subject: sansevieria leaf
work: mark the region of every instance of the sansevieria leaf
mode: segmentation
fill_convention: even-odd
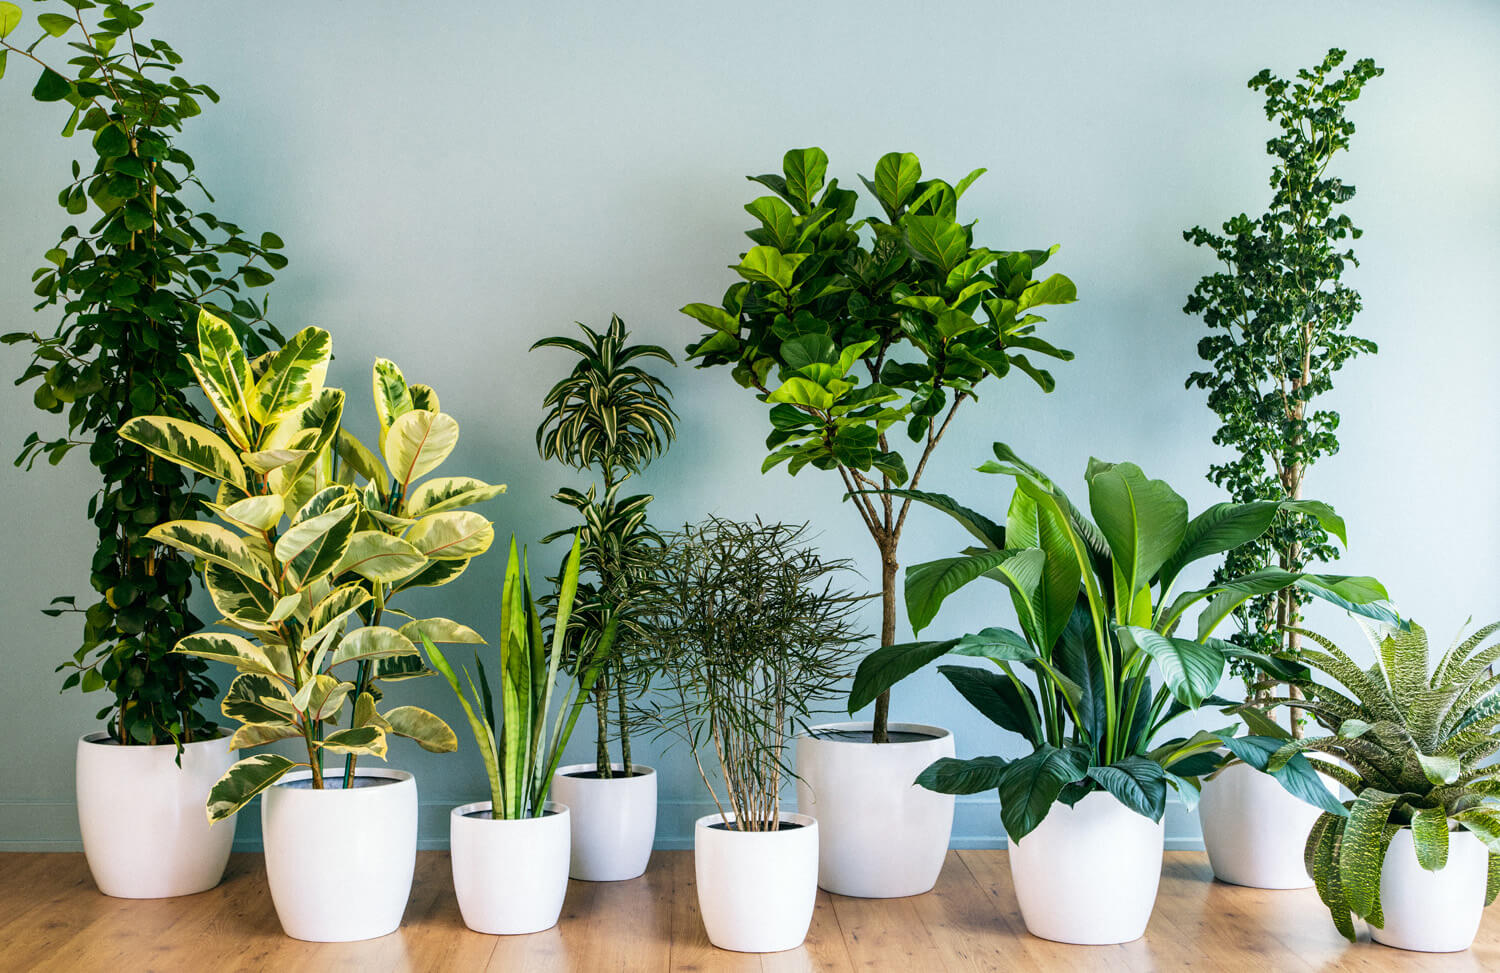
[[[222,821],[231,816],[262,791],[276,783],[280,778],[299,764],[279,754],[265,753],[245,758],[236,763],[211,789],[207,805],[207,814],[210,821]]]
[[[196,424],[164,416],[144,416],[129,420],[119,430],[120,436],[172,462],[206,476],[231,483],[243,490],[247,488],[245,473],[234,449],[214,432]]]

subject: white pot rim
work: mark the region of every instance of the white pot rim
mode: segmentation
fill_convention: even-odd
[[[362,793],[378,792],[382,788],[353,788],[346,790],[342,787],[327,787],[321,790],[314,788],[291,788],[287,785],[309,780],[313,777],[310,769],[303,768],[290,771],[283,776],[273,785],[271,789],[290,793],[354,795]],[[396,784],[414,782],[414,775],[408,771],[385,767],[357,768],[355,778],[377,778]],[[324,773],[325,780],[342,779],[342,773]]]
[[[96,730],[80,735],[79,742],[99,746],[142,752],[164,749],[177,750],[177,743],[153,744],[121,744],[110,738],[107,730]],[[217,742],[232,736],[227,732],[222,732],[214,737],[196,740],[181,745],[186,748]]]
[[[476,812],[493,810],[493,801],[486,800],[457,806],[450,812],[450,819],[454,821],[462,820],[476,822],[482,824],[499,824],[517,826],[536,825],[542,822],[549,822],[560,818],[567,819],[570,812],[568,806],[557,802],[549,801],[544,804],[544,811],[551,812],[540,817],[531,817],[515,819],[486,817],[468,817]]]
[[[873,721],[842,721],[811,726],[795,738],[843,746],[856,746],[885,748],[924,744],[951,737],[951,731],[940,726],[909,722],[892,722],[887,725],[888,731],[893,731],[920,734],[925,738],[918,740],[907,740],[878,744],[868,741],[836,739],[817,736],[820,731],[841,731],[852,732],[867,731],[873,728]]]
[[[817,820],[813,816],[796,812],[782,811],[779,816],[781,822],[800,825],[796,828],[786,830],[749,832],[714,826],[723,824],[725,816],[715,813],[698,818],[694,823],[695,832],[702,831],[713,831],[719,834],[734,836],[738,839],[775,838],[782,835],[801,835],[817,828]],[[736,818],[735,812],[728,812],[727,816],[731,822]]]
[[[575,779],[585,780],[591,783],[609,784],[614,782],[634,780],[655,775],[657,771],[652,767],[637,763],[632,763],[633,775],[626,777],[596,778],[579,777]],[[590,762],[567,765],[559,767],[554,773],[554,777],[563,776],[571,776],[579,772],[597,771],[597,762]],[[611,764],[611,769],[618,769],[623,773],[624,767],[622,763],[616,762]]]

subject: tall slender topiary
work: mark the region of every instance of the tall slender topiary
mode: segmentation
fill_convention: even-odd
[[[1208,390],[1208,405],[1221,420],[1213,441],[1234,453],[1225,462],[1211,466],[1208,479],[1229,491],[1234,502],[1299,500],[1309,468],[1338,449],[1339,413],[1316,405],[1315,400],[1332,389],[1334,374],[1354,356],[1377,351],[1375,343],[1349,332],[1361,295],[1343,282],[1345,269],[1358,263],[1347,243],[1362,234],[1342,209],[1356,189],[1328,171],[1335,154],[1348,149],[1355,128],[1345,111],[1367,82],[1384,72],[1367,58],[1338,73],[1347,53],[1333,48],[1317,67],[1299,70],[1295,80],[1281,79],[1265,69],[1249,81],[1249,88],[1265,93],[1265,114],[1280,130],[1266,145],[1275,162],[1270,180],[1273,196],[1268,210],[1255,220],[1242,213],[1223,224],[1221,236],[1200,226],[1183,233],[1189,243],[1210,249],[1225,269],[1200,279],[1183,311],[1202,317],[1209,333],[1199,340],[1198,354],[1210,367],[1192,374],[1185,385]],[[1339,556],[1317,518],[1287,507],[1265,535],[1228,553],[1216,581],[1275,566],[1293,573]],[[1240,628],[1233,640],[1259,653],[1296,652],[1303,594],[1290,587],[1253,599],[1236,613]],[[1235,666],[1248,681],[1258,678],[1255,669]]]
[[[145,536],[158,521],[197,517],[196,477],[119,438],[115,432],[133,417],[158,414],[201,423],[206,416],[186,391],[197,383],[187,360],[200,307],[213,309],[257,355],[281,339],[243,289],[266,285],[285,264],[281,240],[268,232],[254,242],[238,227],[196,207],[198,199],[213,201],[199,180],[193,159],[174,143],[184,124],[218,95],[178,73],[182,58],[164,41],[139,37],[146,6],[66,0],[34,18],[38,36],[22,45],[23,13],[14,3],[0,2],[0,74],[26,66],[36,69],[33,98],[69,109],[62,136],[90,133],[93,162],[75,162],[58,199],[70,216],[89,219],[67,227],[34,276],[39,311],[56,307],[62,314],[55,331],[6,333],[3,342],[28,346],[33,356],[17,384],[35,384],[34,403],[42,411],[65,416],[66,432],[49,440],[32,432],[16,462],[30,467],[41,456],[56,466],[74,447],[85,446],[104,483],[87,506],[100,538],[89,576],[99,598],[83,609],[70,597],[55,599],[47,614],[83,613],[84,637],[74,656],[57,668],[69,670],[62,687],[109,691],[114,700],[97,714],[122,743],[189,742],[212,728],[196,707],[217,694],[202,660],[171,653],[172,647],[202,624],[188,608],[193,562]]]

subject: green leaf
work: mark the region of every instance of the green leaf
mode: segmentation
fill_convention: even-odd
[[[1066,784],[1084,779],[1086,771],[1078,754],[1044,745],[1029,755],[1011,763],[999,784],[1002,822],[1011,841],[1021,840],[1043,820]]]
[[[1299,799],[1328,813],[1343,817],[1349,812],[1334,794],[1329,791],[1318,775],[1316,765],[1303,754],[1297,753],[1290,758],[1284,766],[1271,774],[1286,791]],[[1239,737],[1225,736],[1220,739],[1234,756],[1259,772],[1267,772],[1268,760],[1285,742],[1280,738],[1264,736],[1249,736]]]
[[[252,756],[239,761],[213,785],[208,798],[207,810],[209,821],[218,822],[230,817],[262,791],[276,783],[280,778],[299,764],[279,754],[267,753]]]
[[[1338,865],[1340,881],[1351,911],[1358,916],[1368,917],[1373,910],[1378,896],[1380,876],[1387,844],[1386,827],[1399,795],[1368,787],[1358,795],[1354,801],[1338,852]]]
[[[739,264],[733,268],[746,280],[771,284],[784,292],[790,290],[796,269],[809,255],[804,253],[784,253],[771,246],[759,245],[750,249]]]
[[[1002,527],[983,515],[958,503],[946,495],[925,491],[906,489],[891,489],[878,492],[901,498],[917,501],[949,515],[990,550],[1000,550],[1006,546],[1005,532]]]
[[[235,451],[218,435],[198,424],[163,416],[144,416],[129,420],[119,430],[120,436],[171,462],[215,479],[231,483],[242,491],[247,489],[245,473]]]
[[[1216,647],[1185,639],[1165,637],[1150,629],[1136,626],[1122,626],[1117,630],[1132,643],[1156,662],[1174,696],[1189,708],[1197,708],[1216,688],[1223,675],[1225,660],[1223,655]]]
[[[1125,807],[1153,821],[1160,821],[1165,811],[1166,797],[1166,779],[1162,766],[1145,756],[1129,756],[1110,765],[1089,767],[1087,775],[1099,783]]]
[[[803,212],[809,212],[814,208],[816,196],[823,186],[829,158],[820,147],[789,150],[784,156],[783,165],[787,193],[796,201],[801,203]]]
[[[33,99],[42,102],[54,102],[66,99],[73,93],[73,85],[66,78],[49,68],[44,68],[32,92]]]
[[[319,744],[320,749],[334,753],[338,753],[375,756],[382,759],[387,755],[388,745],[385,732],[379,726],[368,725],[339,730],[328,735]]]
[[[52,37],[61,37],[78,23],[72,18],[65,15],[53,13],[43,13],[37,16],[38,25]]]
[[[799,376],[793,376],[785,381],[768,396],[766,401],[773,404],[784,403],[803,406],[825,412],[834,406],[836,398],[832,392],[810,379]]]
[[[881,647],[868,654],[861,662],[856,672],[848,703],[848,711],[851,715],[868,705],[902,679],[951,651],[957,644],[957,638],[943,641],[912,642]]]
[[[1446,808],[1439,806],[1420,809],[1413,815],[1412,826],[1413,840],[1418,861],[1421,867],[1430,871],[1438,871],[1445,867],[1448,859],[1449,843],[1449,821]]]
[[[1021,591],[1012,591],[1019,618],[1031,618],[1033,627],[1029,630],[1037,645],[1049,648],[1056,644],[1071,617],[1079,595],[1082,572],[1074,545],[1074,535],[1063,513],[1055,505],[1041,503],[1022,490],[1015,490],[1009,507],[1005,531],[1005,547],[1018,549],[1035,548],[1044,552],[1045,558],[1037,583],[1029,600],[1023,604]]]
[[[435,469],[451,454],[459,439],[459,424],[447,414],[414,409],[395,419],[386,434],[383,447],[386,463],[399,487],[404,490],[415,481]]]
[[[1122,463],[1098,468],[1088,478],[1090,509],[1096,523],[1108,542],[1117,574],[1125,588],[1116,594],[1119,601],[1128,603],[1181,545],[1187,526],[1187,503],[1162,480],[1148,480],[1136,464]]]
[[[1430,755],[1417,752],[1416,756],[1424,774],[1430,782],[1436,785],[1454,784],[1462,772],[1462,765],[1459,758],[1451,756]]]
[[[903,222],[907,247],[917,258],[935,264],[945,276],[969,255],[968,235],[963,227],[951,220],[938,216],[908,216]]]
[[[1161,567],[1159,578],[1162,590],[1166,591],[1184,567],[1201,558],[1231,550],[1262,535],[1271,525],[1281,504],[1275,501],[1257,501],[1245,503],[1217,503],[1206,509],[1188,523],[1181,543]]]
[[[945,794],[973,794],[998,788],[1010,764],[1009,760],[996,756],[985,756],[970,759],[940,758],[922,771],[915,780],[916,784],[926,789]]]
[[[1034,722],[1033,705],[1028,689],[1023,693],[1009,677],[976,667],[946,665],[939,667],[939,671],[967,701],[989,720],[1002,728],[1021,735],[1034,745],[1041,743],[1038,723]]]
[[[21,8],[12,2],[0,2],[0,38],[8,36],[20,23],[23,16]]]
[[[455,752],[458,745],[456,734],[447,723],[428,711],[414,706],[401,706],[388,711],[384,716],[391,728],[389,732],[415,740],[424,750],[436,753]]]
[[[1500,854],[1500,808],[1492,804],[1482,804],[1468,808],[1453,815],[1453,819],[1481,840],[1489,849],[1492,855]]]
[[[911,153],[891,152],[881,157],[876,165],[874,179],[875,192],[879,200],[889,213],[895,214],[908,199],[921,178],[921,167],[917,156]]]
[[[680,312],[696,319],[719,332],[732,336],[737,336],[739,331],[739,322],[736,316],[723,308],[702,303],[691,303],[680,308]]]
[[[1044,559],[1042,551],[999,550],[982,552],[971,556],[941,559],[909,567],[906,571],[904,591],[909,620],[914,632],[918,633],[930,623],[946,598],[973,580],[1014,561],[1012,568],[1022,578],[1039,577]]]

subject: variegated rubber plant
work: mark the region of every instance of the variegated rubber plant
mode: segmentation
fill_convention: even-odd
[[[327,331],[305,328],[274,353],[250,362],[227,324],[205,312],[198,320],[198,354],[188,362],[219,418],[223,435],[191,422],[160,416],[134,418],[121,429],[121,436],[218,484],[211,508],[221,523],[177,520],[155,526],[148,536],[198,559],[222,624],[243,634],[203,631],[180,640],[173,651],[227,663],[240,670],[221,705],[225,715],[242,723],[231,742],[240,749],[297,737],[305,742],[305,761],[267,752],[243,758],[212,788],[207,806],[210,820],[226,819],[293,768],[309,767],[313,788],[325,787],[324,760],[328,754],[386,756],[388,734],[407,736],[434,753],[456,750],[456,735],[440,718],[413,705],[378,712],[381,693],[375,682],[427,674],[413,640],[482,642],[471,629],[444,618],[410,619],[399,629],[380,624],[395,593],[450,581],[493,542],[493,525],[476,513],[458,508],[496,496],[503,488],[461,476],[421,480],[437,468],[458,442],[458,426],[428,386],[409,386],[392,363],[377,361],[374,382],[381,459],[341,428],[345,393],[324,385],[332,344]],[[366,624],[349,630],[356,614]]]
[[[1380,897],[1381,871],[1391,839],[1400,828],[1410,828],[1418,861],[1423,868],[1436,871],[1446,865],[1451,828],[1459,827],[1476,835],[1490,849],[1487,905],[1500,891],[1500,767],[1489,760],[1500,750],[1500,678],[1491,668],[1500,658],[1500,641],[1488,641],[1500,628],[1500,622],[1489,624],[1455,644],[1431,666],[1427,634],[1418,624],[1375,627],[1360,621],[1374,648],[1375,665],[1366,670],[1329,639],[1302,629],[1298,633],[1320,648],[1303,644],[1294,660],[1327,675],[1338,689],[1304,678],[1292,682],[1307,698],[1282,697],[1268,701],[1263,707],[1297,706],[1331,733],[1287,742],[1269,757],[1267,768],[1275,772],[1301,753],[1316,752],[1335,755],[1345,766],[1320,765],[1320,770],[1347,786],[1355,796],[1336,812],[1325,812],[1314,823],[1305,850],[1305,863],[1341,934],[1354,941],[1353,914],[1380,928],[1384,925]]]

